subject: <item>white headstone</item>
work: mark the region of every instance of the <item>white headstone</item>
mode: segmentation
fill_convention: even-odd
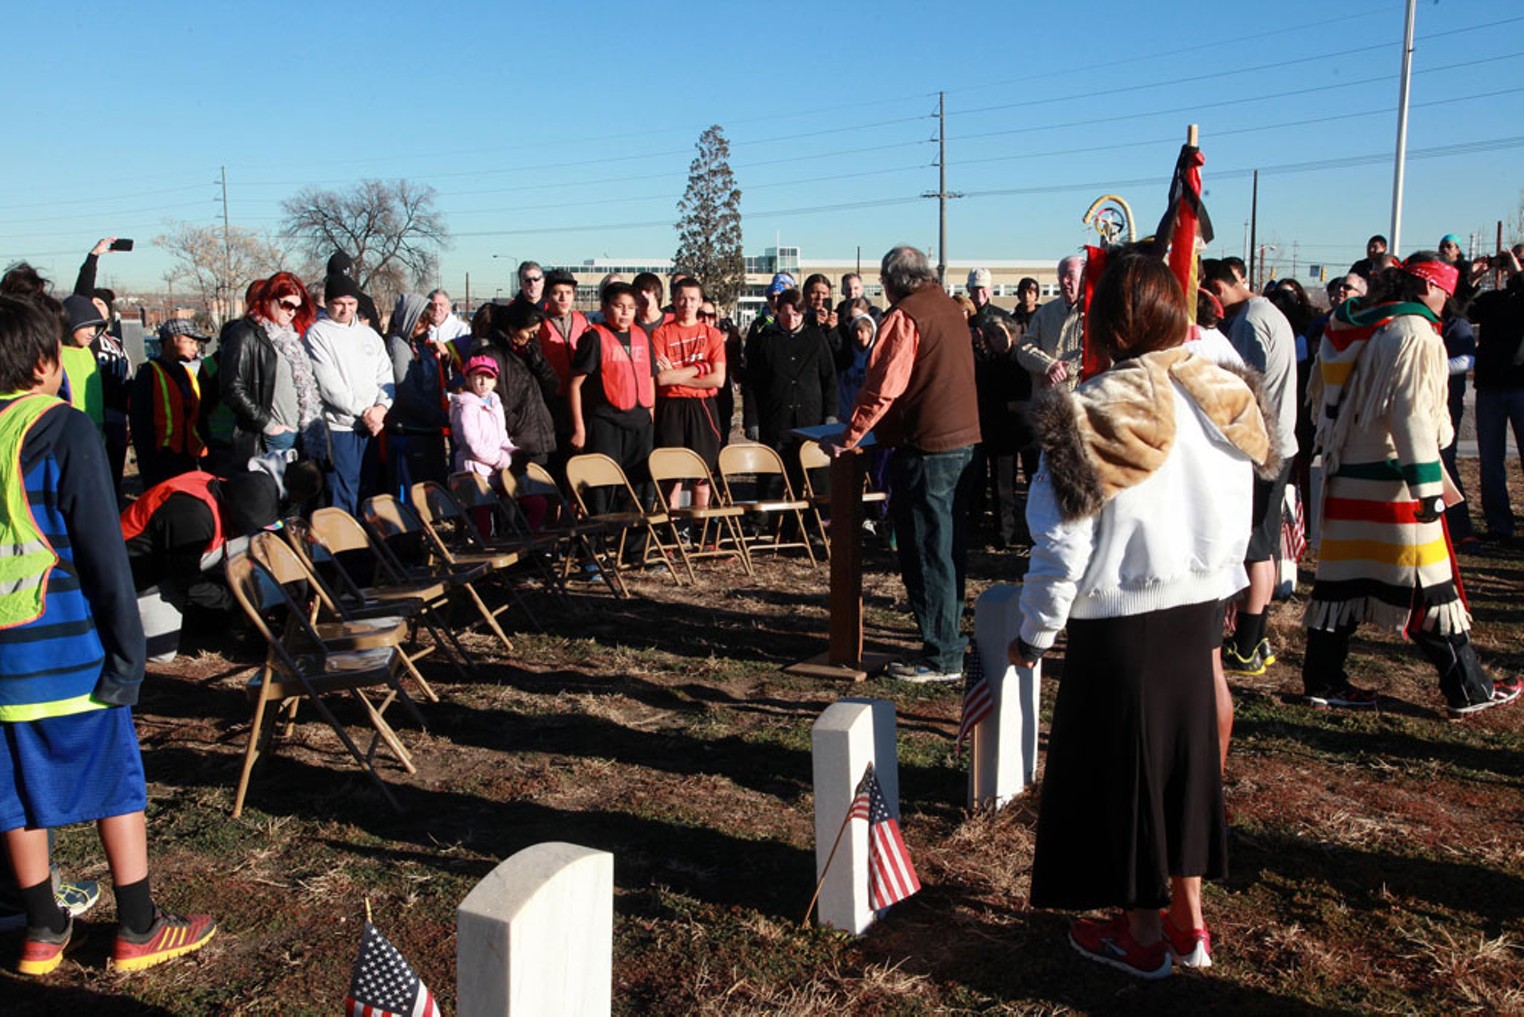
[[[611,1013],[613,890],[613,854],[570,844],[553,842],[530,846],[501,863],[470,892],[457,910],[457,1006],[460,1017],[606,1017]]]
[[[869,901],[867,823],[851,823],[837,842],[858,783],[871,761],[892,813],[898,817],[894,705],[886,700],[853,699],[840,701],[827,708],[812,727],[812,740],[817,880],[825,873],[816,911],[820,924],[857,934],[863,933],[876,917]]]
[[[1009,665],[1006,650],[1019,633],[1022,618],[1019,606],[1020,586],[1002,584],[991,587],[977,600],[975,616],[975,645],[994,697],[994,710],[975,729],[972,735],[969,804],[971,808],[988,807],[1001,808],[1034,781],[1038,746],[1041,662],[1032,670]]]
[[[898,795],[897,722],[895,707],[893,701],[864,697],[846,697],[837,702],[868,705],[872,712],[873,740],[872,757],[878,781],[891,815],[898,821],[902,819]],[[862,776],[859,769],[858,780]]]
[[[149,660],[158,663],[173,662],[177,657],[183,622],[181,602],[168,596],[157,586],[152,586],[138,594],[138,606],[146,640],[146,648]]]

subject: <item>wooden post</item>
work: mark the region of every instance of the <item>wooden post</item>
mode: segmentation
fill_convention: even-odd
[[[833,459],[830,469],[830,534],[828,646],[826,652],[788,666],[784,671],[814,677],[863,681],[872,672],[880,669],[893,659],[888,653],[863,654],[862,533],[865,460],[861,447],[844,451]]]
[[[862,554],[861,537],[864,458],[860,450],[853,449],[834,458],[830,468],[831,512],[831,531],[828,662],[834,666],[856,668],[862,657],[863,644],[862,623]]]

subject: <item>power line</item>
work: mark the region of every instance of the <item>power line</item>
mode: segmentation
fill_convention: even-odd
[[[1371,153],[1266,166],[1214,171],[1208,175],[1211,181],[1249,177],[1257,170],[1262,174],[1289,174],[1321,170],[1348,168],[1384,162],[1390,159],[1390,153]],[[1170,178],[1166,175],[1124,180],[1108,180],[1096,182],[1051,184],[1018,188],[1010,188],[968,192],[966,196],[972,198],[1033,195],[1063,191],[1117,190],[1126,187],[1145,187],[1166,184]],[[1434,159],[1524,147],[1524,135],[1472,141],[1409,151],[1409,159]]]
[[[1171,108],[1059,123],[965,135],[950,139],[957,141],[979,139],[1077,127],[1089,127],[1098,124],[1140,120],[1153,117],[1186,113],[1194,113],[1200,110],[1243,105],[1247,100],[1237,98],[1205,103],[1198,102]],[[1449,99],[1435,100],[1413,106],[1443,104],[1497,96],[1518,90],[1513,89],[1487,93],[1464,95]],[[1264,98],[1276,98],[1323,89],[1300,89]],[[1387,107],[1377,112],[1389,112],[1396,107]]]
[[[1059,150],[1032,151],[1013,154],[960,160],[960,165],[971,165],[1119,151],[1123,149],[1178,143],[1178,136],[1133,142],[1112,143]],[[1395,107],[1387,106],[1358,112],[1347,112],[1280,122],[1212,131],[1212,137],[1216,138],[1244,134],[1256,134],[1284,128],[1315,125],[1386,114],[1394,111]],[[1524,89],[1516,88],[1430,101],[1413,105],[1414,109],[1471,101],[1516,93]]]
[[[1350,48],[1245,67],[1236,67],[1229,71],[1219,71],[1183,77],[1176,75],[1154,82],[1130,82],[1120,86],[1088,92],[1045,97],[951,112],[948,116],[961,116],[1051,104],[1057,101],[1070,102],[1082,99],[1098,98],[1121,94],[1129,94],[1145,89],[1163,87],[1175,87],[1192,83],[1212,81],[1227,77],[1234,78],[1261,71],[1274,70],[1311,62],[1330,60],[1344,60],[1353,55],[1367,52],[1386,51],[1391,47],[1387,42],[1362,47]],[[1431,34],[1419,41],[1510,24],[1524,20],[1523,16]],[[1355,84],[1390,80],[1390,74]],[[1255,101],[1268,97],[1255,96]],[[1325,87],[1346,87],[1337,84]]]
[[[1147,54],[1119,60],[1108,60],[1106,67],[1110,70],[1134,64],[1160,60],[1167,60],[1178,63],[1181,56],[1195,52],[1217,51],[1226,46],[1242,42],[1257,42],[1280,35],[1304,33],[1314,25],[1308,21],[1276,29],[1261,31],[1257,30],[1251,34],[1183,47],[1171,45],[1167,51]],[[1032,81],[1051,81],[1052,73],[1035,73],[978,85],[965,86],[947,91],[958,92],[981,90]],[[1389,13],[1389,6],[1378,6],[1363,11],[1318,21],[1316,27],[1325,28],[1331,25]]]

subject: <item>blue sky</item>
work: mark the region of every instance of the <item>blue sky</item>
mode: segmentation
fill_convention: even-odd
[[[1121,2],[810,5],[786,3],[649,6],[622,4],[194,4],[151,2],[129,5],[84,2],[47,10],[36,4],[8,12],[7,85],[35,114],[13,118],[0,175],[0,262],[28,257],[63,286],[99,235],[134,236],[138,250],[106,260],[102,280],[120,288],[159,288],[169,260],[150,243],[173,220],[220,224],[218,168],[226,165],[233,225],[274,232],[281,200],[308,184],[340,188],[367,177],[431,183],[456,238],[441,260],[441,281],[457,295],[469,270],[474,297],[511,287],[511,262],[671,256],[673,220],[697,136],[712,122],[725,126],[742,195],[748,255],[781,240],[817,257],[852,258],[860,245],[867,264],[894,243],[937,244],[935,157],[936,91],[946,90],[949,187],[949,257],[956,259],[1058,258],[1094,236],[1079,221],[1091,200],[1112,190],[1129,199],[1144,225],[1158,220],[1168,175],[1188,122],[1200,123],[1208,208],[1218,228],[1214,253],[1242,253],[1253,168],[1261,168],[1259,240],[1279,247],[1272,261],[1348,265],[1371,233],[1389,231],[1403,0],[1288,1],[1204,17],[1199,6]],[[1524,6],[1516,0],[1421,0],[1418,6],[1402,248],[1433,247],[1444,232],[1492,234],[1497,219],[1518,221],[1524,177]]]

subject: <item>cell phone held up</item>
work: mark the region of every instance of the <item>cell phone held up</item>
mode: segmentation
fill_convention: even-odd
[[[111,251],[131,252],[134,248],[134,240],[129,238],[120,238],[113,241],[108,248]]]

